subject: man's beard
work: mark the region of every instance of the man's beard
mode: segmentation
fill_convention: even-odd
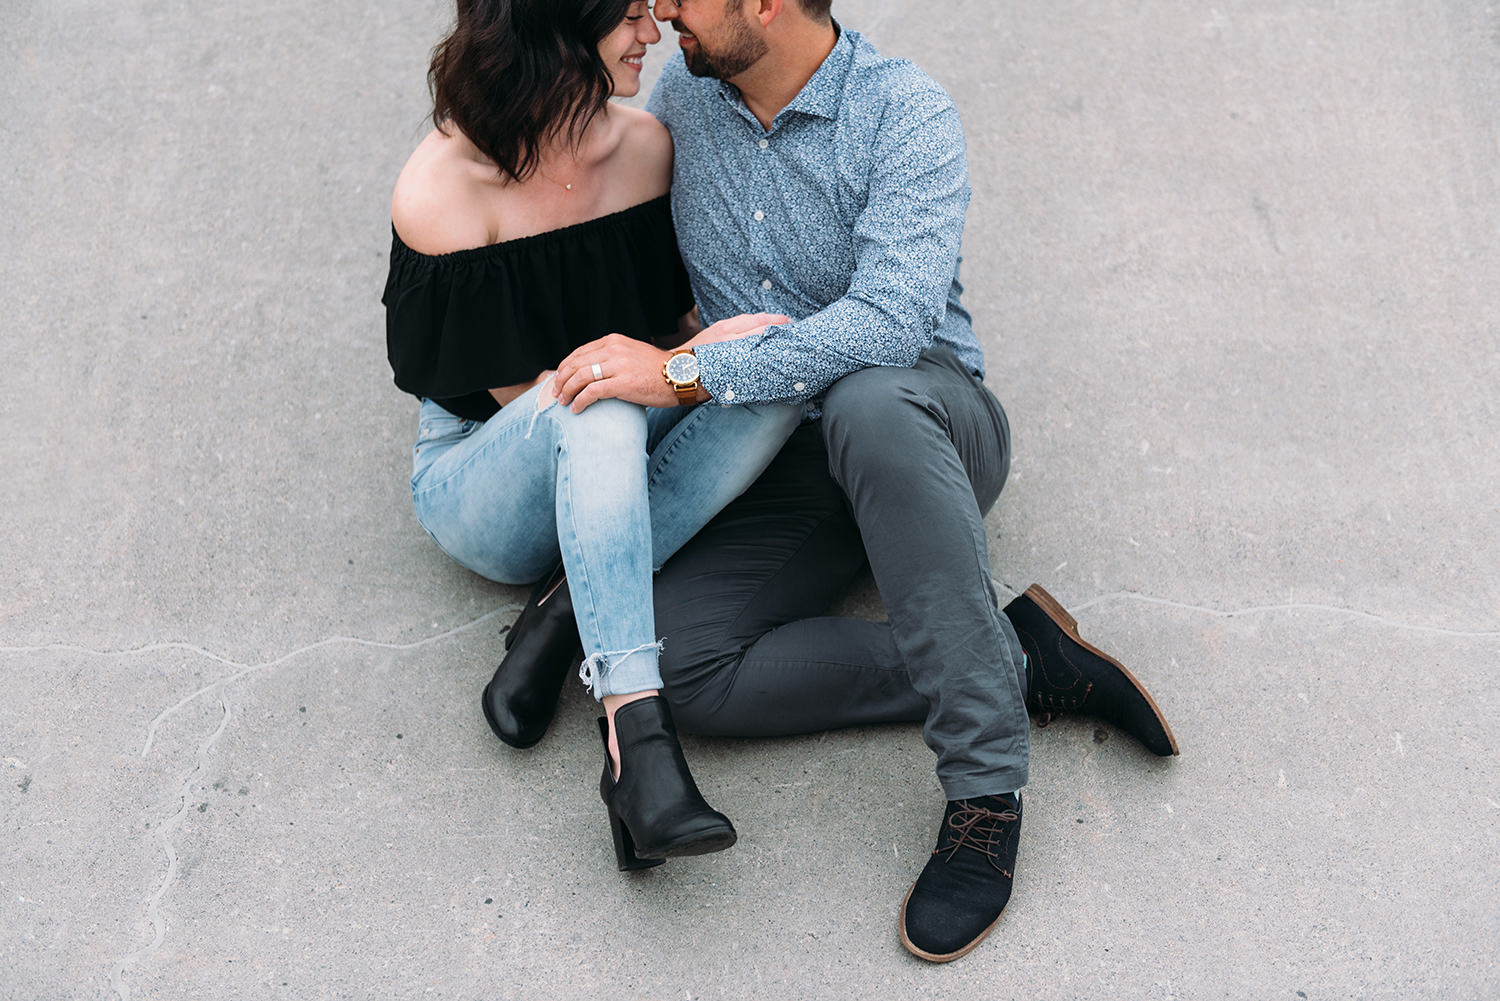
[[[725,80],[732,78],[750,67],[769,51],[769,46],[764,40],[755,36],[748,25],[743,20],[731,19],[726,22],[729,26],[722,49],[712,53],[708,52],[703,39],[696,36],[696,44],[691,51],[683,50],[685,64],[690,73],[699,77],[709,77]],[[674,28],[681,31],[680,26],[674,22]]]

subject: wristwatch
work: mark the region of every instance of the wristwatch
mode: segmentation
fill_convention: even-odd
[[[677,395],[679,405],[690,405],[696,403],[700,384],[700,374],[699,363],[692,349],[679,349],[670,354],[663,367],[663,378],[673,389]]]

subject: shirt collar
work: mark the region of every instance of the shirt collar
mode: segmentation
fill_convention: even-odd
[[[772,128],[790,111],[832,120],[837,118],[845,81],[854,56],[854,42],[849,31],[842,29],[835,19],[834,24],[837,35],[836,44],[814,74],[788,105],[781,110],[773,121]],[[752,118],[737,88],[721,79],[718,83],[720,94]]]
[[[853,59],[854,45],[849,32],[845,31],[834,21],[837,37],[835,45],[818,69],[792,101],[781,112],[793,111],[821,118],[833,119],[837,117],[845,80]]]

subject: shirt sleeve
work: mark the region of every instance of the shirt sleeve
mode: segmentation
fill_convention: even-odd
[[[943,319],[960,252],[963,224],[970,195],[964,134],[957,110],[944,92],[920,94],[889,106],[898,113],[895,123],[882,123],[873,142],[868,198],[852,223],[856,266],[847,292],[824,309],[790,324],[769,328],[760,336],[704,345],[697,349],[703,385],[719,403],[801,402],[820,394],[841,377],[862,368],[876,366],[910,367],[931,344],[937,327]]]
[[[669,58],[655,84],[645,106],[646,111],[671,130],[670,116],[671,96],[669,92],[675,84],[673,78],[676,67],[675,63],[681,59],[680,54]]]

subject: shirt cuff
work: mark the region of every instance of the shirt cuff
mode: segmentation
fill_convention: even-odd
[[[697,346],[694,351],[699,363],[701,383],[715,401],[723,405],[731,405],[744,402],[744,368],[748,358],[748,351],[742,341],[723,341]]]
[[[788,356],[768,343],[769,332],[787,327],[785,323],[777,327],[770,327],[766,336],[709,343],[695,348],[700,367],[700,382],[718,403],[725,405],[757,403],[785,403],[804,402],[810,395],[805,378],[788,372],[784,366],[795,363],[802,355]]]

